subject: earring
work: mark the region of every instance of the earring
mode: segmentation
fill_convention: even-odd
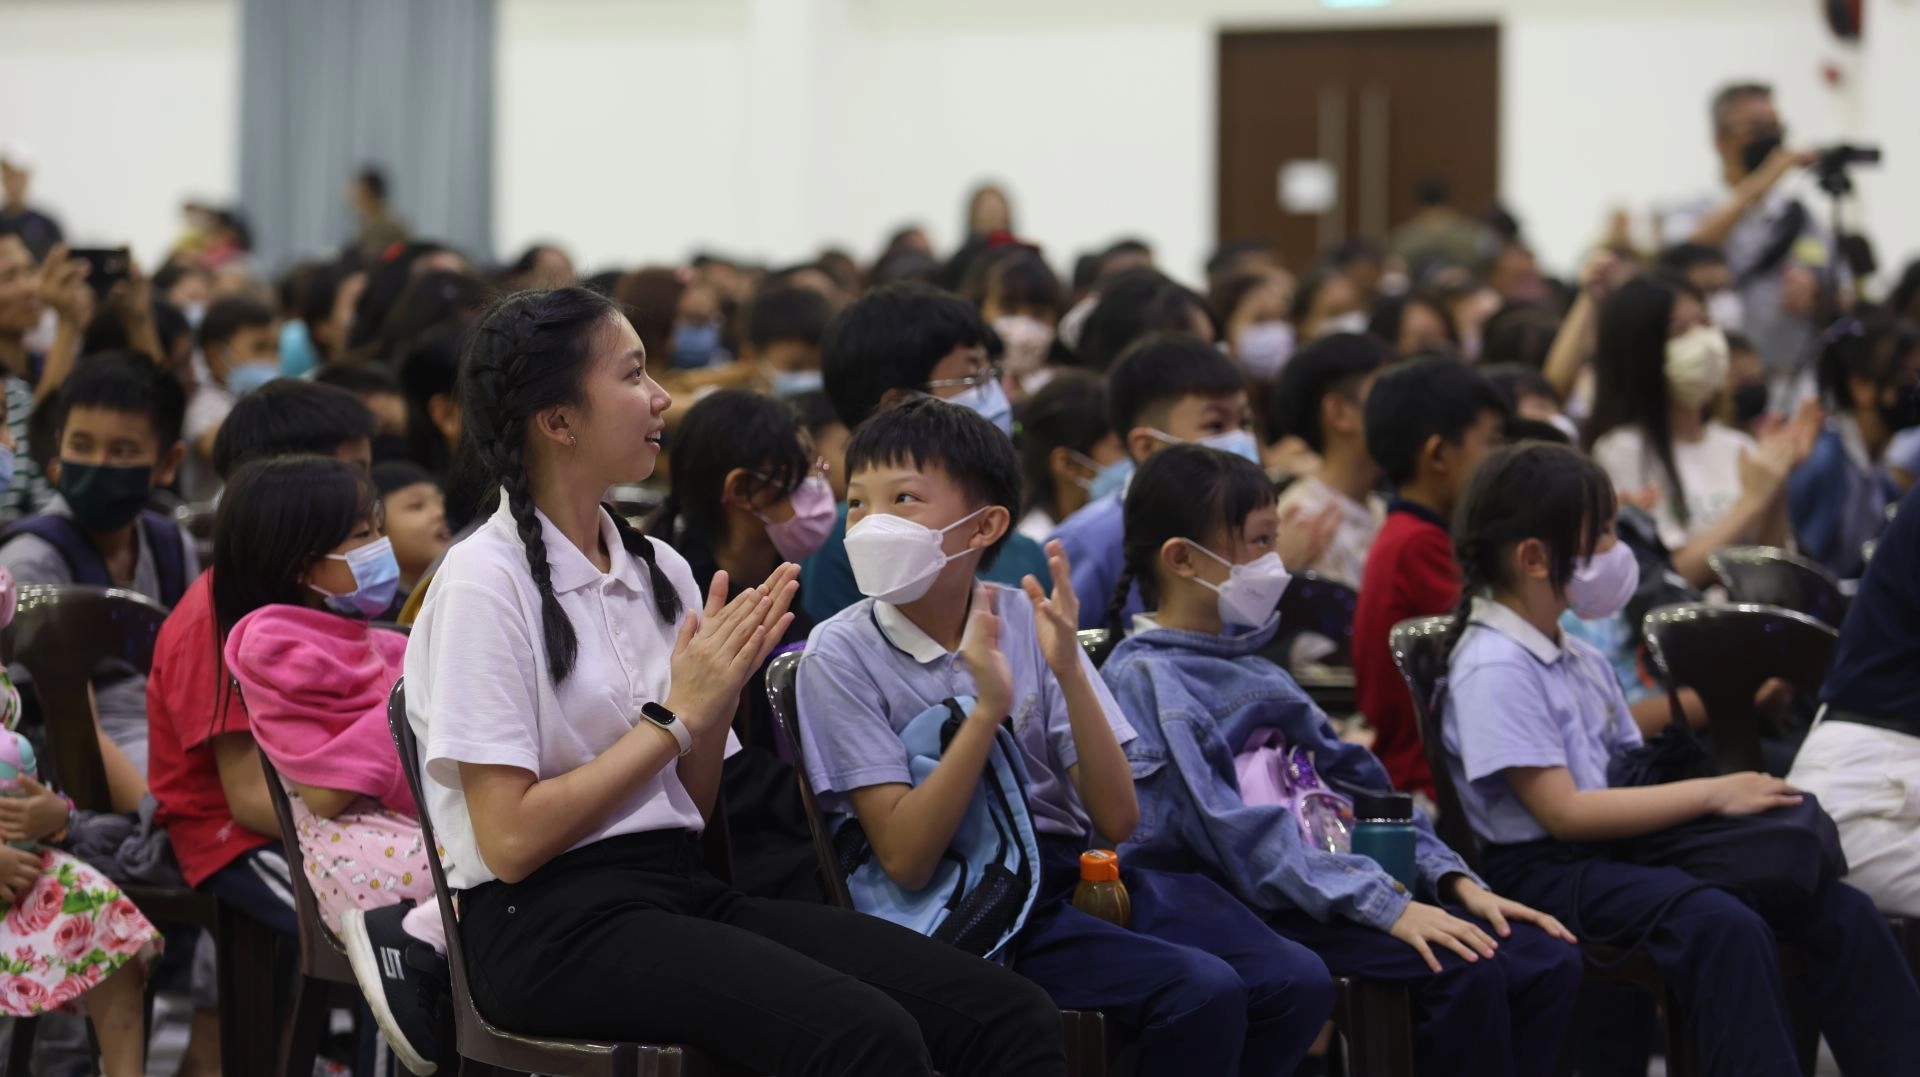
[[[569,443],[570,447],[577,448],[577,437],[571,433],[569,435]]]

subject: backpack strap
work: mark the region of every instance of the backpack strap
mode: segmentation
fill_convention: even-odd
[[[183,536],[176,522],[160,512],[149,509],[142,512],[140,520],[148,545],[154,558],[160,593],[159,601],[170,610],[182,597],[187,586]]]
[[[94,548],[77,525],[69,517],[44,514],[37,514],[20,519],[0,532],[0,547],[22,535],[32,535],[51,545],[61,556],[74,583],[97,586],[113,586],[105,561]]]

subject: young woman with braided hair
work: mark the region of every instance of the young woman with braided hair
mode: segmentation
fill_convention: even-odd
[[[1064,1074],[1057,1012],[1042,992],[1010,972],[876,918],[816,905],[746,898],[702,869],[697,836],[712,809],[740,690],[788,626],[797,569],[789,563],[730,602],[723,571],[702,601],[685,560],[668,546],[640,535],[599,502],[606,488],[652,475],[671,398],[655,381],[635,330],[608,300],[584,289],[566,288],[508,296],[484,315],[464,355],[459,383],[467,432],[501,495],[491,519],[449,552],[415,625],[406,658],[408,718],[423,744],[427,810],[444,846],[478,1009],[499,1027],[536,1035],[688,1044],[761,1073],[803,1074]]]

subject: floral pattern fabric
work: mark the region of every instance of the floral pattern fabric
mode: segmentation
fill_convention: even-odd
[[[161,936],[148,919],[108,879],[82,861],[62,851],[48,848],[42,850],[42,874],[20,902],[0,901],[0,1015],[28,1017],[57,1009],[79,1014],[76,1000],[134,959],[150,960],[160,952]]]

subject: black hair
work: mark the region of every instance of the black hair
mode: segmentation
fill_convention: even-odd
[[[366,283],[357,302],[347,347],[352,350],[365,348],[379,336],[391,311],[412,280],[412,265],[423,257],[452,250],[445,245],[434,241],[416,240],[403,243],[395,250],[368,267]]]
[[[647,528],[661,542],[712,547],[726,538],[725,479],[737,467],[756,473],[755,491],[771,487],[789,493],[809,475],[810,460],[800,445],[798,420],[782,400],[743,390],[719,390],[699,399],[679,421],[669,454],[670,494]]]
[[[177,378],[143,354],[125,350],[114,350],[86,356],[78,362],[58,392],[58,422],[54,432],[55,454],[63,434],[67,417],[73,408],[86,407],[144,416],[150,423],[162,454],[180,440],[186,405],[185,392]]]
[[[439,480],[420,465],[408,460],[390,460],[375,464],[370,475],[381,499],[404,488],[424,483],[439,487]]]
[[[1278,278],[1275,270],[1258,270],[1234,274],[1220,281],[1219,286],[1210,293],[1209,303],[1223,327],[1230,323],[1239,307],[1258,289],[1271,283]]]
[[[1367,334],[1337,333],[1315,340],[1291,359],[1272,388],[1268,413],[1270,427],[1265,433],[1270,444],[1290,435],[1300,437],[1316,454],[1325,450],[1325,433],[1321,422],[1324,398],[1334,393],[1358,404],[1358,390],[1364,381],[1392,360],[1392,351],[1386,342]]]
[[[1102,372],[1106,372],[1135,341],[1155,332],[1192,333],[1196,314],[1213,323],[1214,315],[1200,296],[1148,266],[1125,271],[1099,285],[1098,302],[1084,323],[1076,351],[1083,366]]]
[[[1449,651],[1465,630],[1473,599],[1495,589],[1512,586],[1510,558],[1516,545],[1534,538],[1545,545],[1549,564],[1548,579],[1556,593],[1563,592],[1579,560],[1589,556],[1618,509],[1612,482],[1598,465],[1571,447],[1533,440],[1495,450],[1474,470],[1456,510],[1453,531],[1455,555],[1462,574],[1461,597],[1449,635]]]
[[[1027,495],[1023,510],[1041,507],[1057,520],[1060,516],[1054,495],[1051,456],[1056,447],[1086,455],[1112,432],[1103,380],[1090,372],[1070,368],[1059,371],[1036,393],[1023,402],[1019,412],[1019,448]]]
[[[1305,323],[1320,292],[1336,279],[1345,277],[1343,271],[1335,266],[1321,266],[1305,274],[1297,284],[1287,318],[1298,328],[1304,329]]]
[[[541,600],[541,626],[551,679],[557,686],[572,672],[578,651],[578,637],[553,588],[543,528],[537,518],[526,465],[528,426],[534,415],[551,407],[581,404],[595,339],[620,314],[610,299],[581,287],[521,292],[498,301],[481,319],[463,357],[459,382],[464,428],[463,439],[473,444],[482,473],[503,490]],[[667,625],[677,622],[683,610],[677,590],[658,563],[652,542],[631,527],[618,512],[604,509],[612,517],[624,547],[646,566],[657,615]]]
[[[1655,264],[1658,269],[1681,274],[1702,265],[1725,265],[1729,262],[1722,248],[1695,242],[1684,242],[1662,249],[1657,255]]]
[[[1058,279],[1039,252],[1031,247],[1015,245],[996,250],[985,262],[980,298],[982,302],[997,290],[1000,307],[1022,307],[1051,311],[1056,318],[1064,309],[1063,293]]]
[[[400,385],[389,370],[376,364],[360,362],[326,364],[315,371],[311,379],[315,383],[336,386],[361,395],[401,394]]]
[[[185,277],[197,275],[208,279],[211,275],[205,270],[192,264],[174,260],[165,264],[155,272],[151,280],[151,290],[157,296],[164,296]]]
[[[870,271],[870,282],[875,288],[887,285],[910,283],[933,285],[940,277],[942,268],[939,262],[929,254],[912,248],[903,248],[888,252],[877,261]]]
[[[1665,372],[1665,359],[1673,308],[1681,294],[1696,295],[1683,281],[1660,274],[1642,273],[1609,293],[1599,309],[1595,353],[1596,378],[1593,407],[1582,435],[1587,448],[1609,431],[1624,426],[1637,427],[1665,474],[1670,506],[1677,520],[1684,525],[1690,518],[1682,479],[1675,464],[1671,416],[1671,394]]]
[[[1271,242],[1263,238],[1251,237],[1231,241],[1221,244],[1209,257],[1205,265],[1205,270],[1209,277],[1217,277],[1232,272],[1238,272],[1238,266],[1243,259],[1261,257],[1271,259],[1274,255],[1274,249]]]
[[[797,420],[816,440],[821,432],[834,425],[843,425],[830,400],[822,390],[809,390],[786,398],[786,403],[795,414]]]
[[[1873,399],[1867,402],[1868,406],[1878,409],[1880,390],[1893,386],[1898,378],[1907,377],[1910,392],[1912,381],[1905,371],[1906,362],[1920,346],[1920,329],[1912,323],[1872,310],[1862,317],[1842,319],[1827,330],[1819,363],[1819,385],[1831,408],[1848,412],[1855,406],[1850,383],[1853,377],[1869,378],[1877,387]]]
[[[87,326],[81,339],[80,354],[84,356],[109,351],[130,349],[132,340],[119,310],[102,305]],[[163,354],[150,357],[154,362],[165,364],[182,338],[191,337],[193,330],[180,311],[161,299],[153,299],[150,305],[151,315]]]
[[[1114,363],[1107,382],[1108,414],[1111,427],[1124,440],[1131,429],[1147,423],[1152,414],[1190,396],[1225,397],[1246,390],[1245,372],[1214,346],[1189,335],[1163,332],[1139,340]]]
[[[445,326],[464,326],[482,310],[495,293],[487,284],[472,274],[436,268],[411,278],[395,300],[378,333],[365,349],[368,358],[392,365],[400,362],[422,338]]]
[[[358,172],[356,178],[361,187],[375,199],[383,201],[387,198],[388,186],[384,171],[377,166],[370,164],[363,166]]]
[[[548,242],[537,242],[526,247],[518,257],[505,268],[509,275],[517,276],[532,272],[537,267],[539,255],[545,251],[551,250],[565,254],[557,244]]]
[[[1100,255],[1096,253],[1087,253],[1077,256],[1073,264],[1070,281],[1071,288],[1076,294],[1091,290],[1097,283],[1100,266]]]
[[[1519,364],[1538,370],[1543,368],[1561,324],[1561,317],[1543,304],[1530,302],[1507,302],[1484,322],[1480,363],[1485,364]]]
[[[335,386],[285,378],[275,380],[238,399],[217,433],[210,462],[218,477],[227,478],[243,465],[256,459],[296,454],[335,455],[343,444],[372,437],[376,424],[372,411],[357,395]]]
[[[817,291],[789,284],[758,290],[747,310],[747,338],[756,350],[762,350],[779,341],[794,341],[813,346],[819,345],[833,314],[830,302]]]
[[[1450,444],[1458,444],[1487,411],[1506,417],[1505,402],[1484,376],[1455,357],[1428,353],[1394,364],[1380,373],[1369,392],[1365,410],[1367,449],[1388,482],[1398,487],[1417,476],[1419,457],[1429,439],[1437,435]]]
[[[1157,452],[1138,467],[1128,487],[1123,508],[1123,569],[1107,609],[1105,622],[1116,637],[1125,633],[1121,614],[1136,583],[1147,609],[1155,609],[1160,601],[1156,572],[1161,548],[1169,539],[1182,538],[1212,549],[1219,544],[1213,536],[1223,529],[1229,534],[1237,532],[1251,512],[1276,502],[1275,487],[1258,465],[1234,455],[1198,445],[1174,445]]]
[[[232,295],[217,299],[210,303],[198,329],[198,344],[204,350],[213,345],[227,342],[243,329],[272,326],[276,316],[272,306],[250,296]]]
[[[1724,86],[1714,94],[1710,106],[1710,118],[1716,134],[1723,133],[1728,129],[1729,114],[1733,106],[1741,100],[1753,97],[1771,97],[1774,92],[1770,84],[1754,81],[1739,81]]]
[[[1418,290],[1398,295],[1382,295],[1375,300],[1369,314],[1368,332],[1382,340],[1396,352],[1399,347],[1399,339],[1408,307],[1416,305],[1425,306],[1440,317],[1448,343],[1457,349],[1460,342],[1459,332],[1450,305],[1437,295],[1427,291]],[[1299,317],[1304,317],[1307,308],[1298,306]]]
[[[164,364],[171,358],[183,341],[190,342],[194,334],[193,328],[182,311],[166,300],[155,298],[152,303],[152,319],[164,353],[155,360]]]
[[[273,603],[304,607],[310,591],[296,578],[352,535],[356,526],[376,516],[378,500],[371,482],[350,465],[332,457],[302,454],[253,460],[230,476],[223,490],[213,529],[211,598],[215,620],[215,702],[209,730],[223,730],[233,696],[233,684],[224,661],[225,639],[235,624],[247,614]]]
[[[938,468],[957,484],[975,508],[999,505],[1009,513],[1009,526],[983,553],[979,568],[989,569],[1012,533],[1020,505],[1022,486],[1020,464],[1012,443],[994,424],[972,410],[931,397],[919,397],[879,411],[855,431],[846,449],[846,468],[849,481],[858,473],[873,466],[905,466],[921,471]]]
[[[1573,443],[1565,431],[1549,422],[1515,416],[1507,419],[1504,430],[1505,440],[1510,444],[1529,442],[1544,442],[1571,447]]]
[[[460,328],[449,326],[420,340],[399,364],[399,381],[408,409],[407,432],[410,458],[436,475],[446,477],[451,466],[453,451],[432,418],[431,401],[438,396],[456,397],[456,386],[464,335]]]
[[[621,269],[607,269],[590,275],[579,282],[580,286],[603,296],[611,296],[614,288],[626,271]]]
[[[893,390],[926,390],[933,368],[958,347],[985,347],[999,343],[974,306],[956,296],[927,285],[907,283],[878,287],[847,306],[829,324],[821,344],[824,388],[845,425],[855,427],[875,411]]]
[[[1500,394],[1510,411],[1517,411],[1521,396],[1542,397],[1554,401],[1557,407],[1561,400],[1559,394],[1538,368],[1519,363],[1482,364],[1477,369]]]

